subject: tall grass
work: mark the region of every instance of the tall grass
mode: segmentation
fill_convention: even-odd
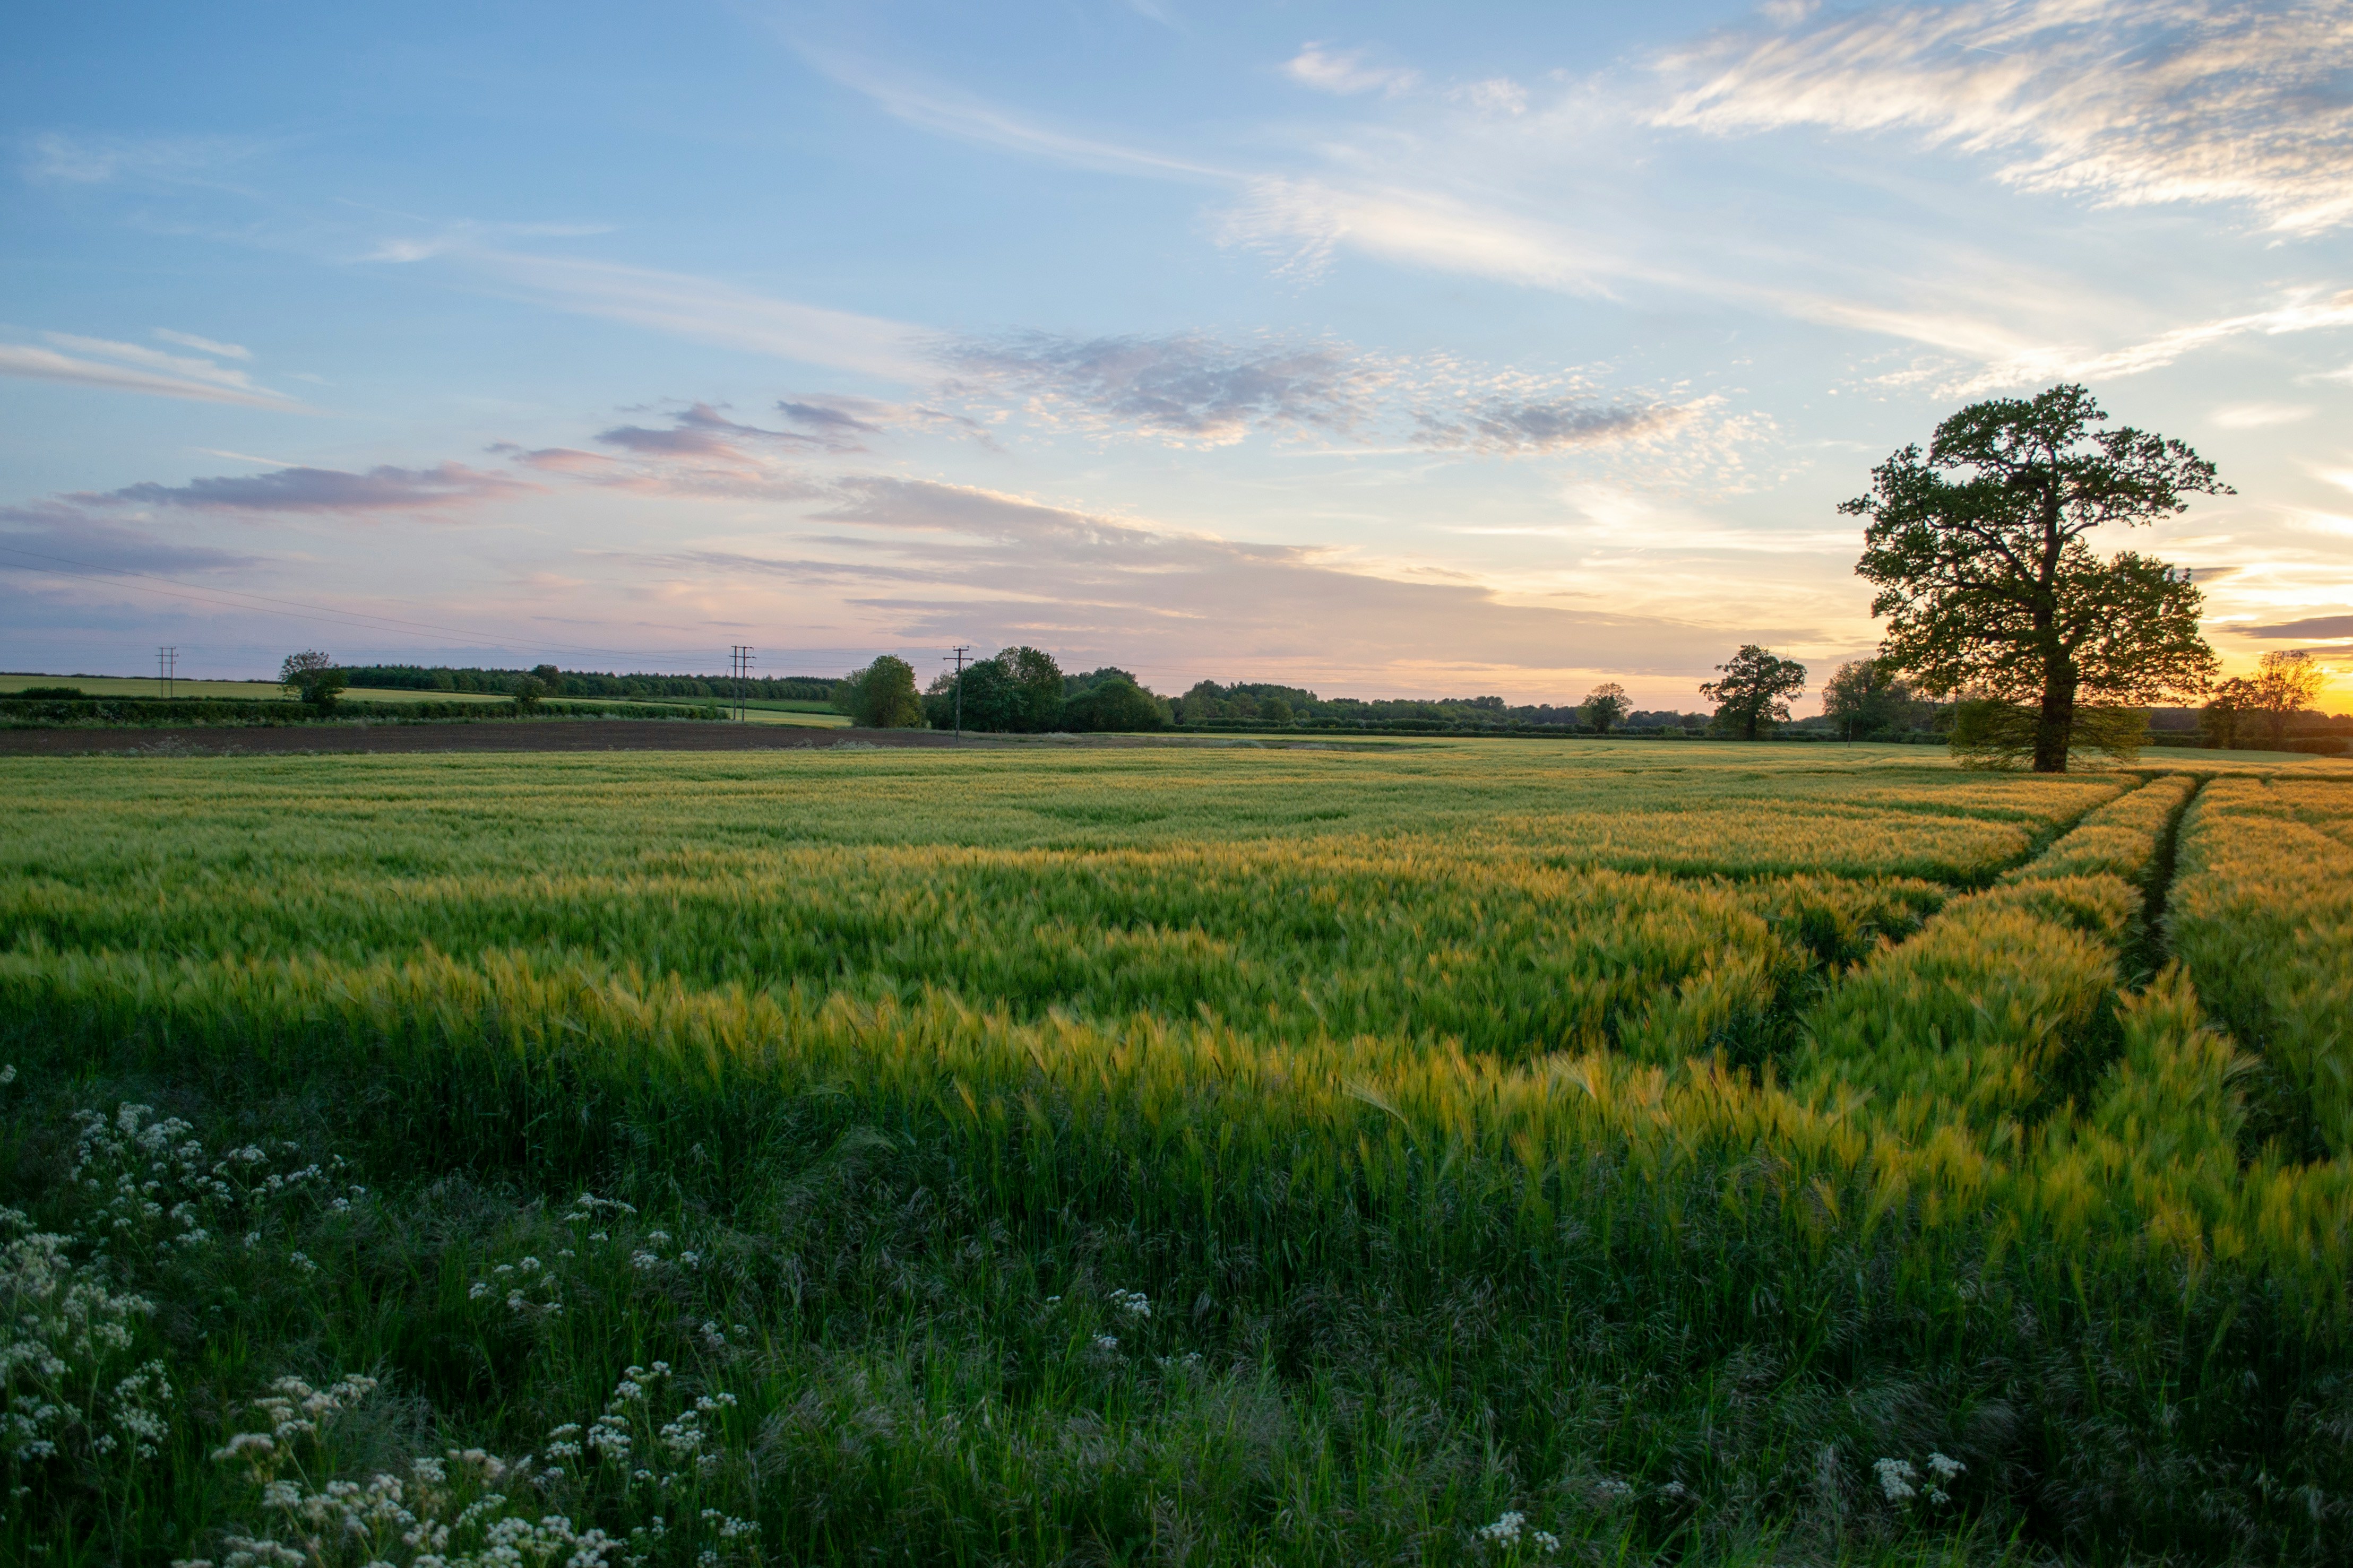
[[[965,778],[947,764],[691,779],[641,824],[647,763],[558,776],[532,799],[448,772],[212,773],[145,826],[109,790],[172,795],[172,780],[102,775],[16,851],[0,995],[24,1106],[5,1148],[17,1194],[69,1156],[44,1126],[134,1087],[228,1134],[269,1121],[345,1159],[372,1196],[256,1225],[273,1280],[245,1297],[231,1263],[200,1252],[116,1280],[178,1294],[134,1348],[188,1368],[178,1458],[138,1483],[43,1477],[36,1502],[92,1560],[215,1539],[259,1506],[208,1452],[269,1375],[370,1372],[389,1390],[303,1450],[319,1479],[449,1441],[553,1465],[545,1496],[645,1556],[902,1561],[1535,1561],[1540,1529],[1582,1557],[1991,1556],[2042,1551],[2325,1558],[2346,1547],[2346,1168],[2247,1143],[2246,1056],[2206,1024],[2180,971],[2132,991],[2125,954],[2183,787],[1822,772],[1546,766],[1472,747],[1380,758],[1221,758],[1170,767],[992,759],[934,816],[892,791]],[[715,1392],[710,1468],[664,1490],[547,1436],[605,1409],[628,1365],[679,1369],[641,1407],[655,1425]],[[1673,878],[1637,826],[1730,816],[1750,835]],[[1886,1484],[1935,1455],[1961,1462],[1944,1504]],[[288,823],[283,790],[318,800],[322,774],[345,780],[344,805]],[[59,1188],[58,1227],[99,1213]]]
[[[2175,948],[2233,1035],[2264,1062],[2262,1129],[2301,1154],[2353,1155],[2353,786],[2243,778],[2219,780],[2200,794],[2184,826],[2168,924]]]

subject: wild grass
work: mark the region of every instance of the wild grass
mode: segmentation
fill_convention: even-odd
[[[2348,1546],[2347,1166],[2251,1136],[2248,1047],[2211,1027],[2182,970],[2138,979],[2135,942],[2187,785],[2129,775],[2056,783],[1852,763],[1754,766],[1737,747],[1677,753],[1472,746],[1367,754],[694,758],[79,762],[44,772],[0,882],[0,1027],[15,1063],[0,1179],[56,1262],[46,1277],[150,1302],[121,1313],[126,1342],[56,1354],[80,1403],[50,1456],[15,1458],[2,1542],[77,1563],[293,1552],[408,1562],[438,1528],[451,1561],[506,1536],[592,1562],[1986,1561],[2068,1553],[2316,1561]],[[98,1447],[121,1405],[164,1423],[154,1456]],[[93,1164],[77,1110],[116,1131]],[[153,1362],[174,1394],[120,1387]]]

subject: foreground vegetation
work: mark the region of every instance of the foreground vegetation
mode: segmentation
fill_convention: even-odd
[[[93,759],[0,763],[18,813],[0,879],[7,1394],[5,1552],[48,1562],[1251,1562],[2176,1558],[2324,1562],[2353,1546],[2344,1071],[2353,787],[2333,763],[2253,775],[1983,776],[1918,765],[1916,752],[1590,743],[1329,752],[783,753],[747,757]]]

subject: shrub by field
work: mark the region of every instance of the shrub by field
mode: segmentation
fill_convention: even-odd
[[[2336,775],[1999,777],[1942,770],[1898,750],[1462,743],[1398,751],[87,759],[0,763],[16,812],[0,856],[5,1060],[6,1552],[52,1562],[1283,1563],[2098,1558],[2332,1561],[2353,1548],[2345,1029],[2350,784]]]

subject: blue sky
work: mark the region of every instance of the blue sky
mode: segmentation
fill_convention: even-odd
[[[833,672],[889,650],[932,668],[950,644],[1037,643],[1080,669],[1115,661],[1166,690],[1202,678],[1288,679],[1330,693],[1575,698],[1615,678],[1643,705],[1698,706],[1693,686],[1739,642],[1762,641],[1826,673],[1874,642],[1854,522],[1835,513],[1873,464],[1969,400],[2084,380],[2120,420],[2190,440],[2239,491],[2114,540],[2197,569],[2226,662],[2295,646],[2353,659],[2353,6],[2085,0],[1941,5],[1251,5],[1076,0],[1037,5],[19,5],[1,24],[0,668],[135,673],[167,642],[195,674],[259,675],[303,645],[348,658],[715,670],[744,642],[769,670]]]

